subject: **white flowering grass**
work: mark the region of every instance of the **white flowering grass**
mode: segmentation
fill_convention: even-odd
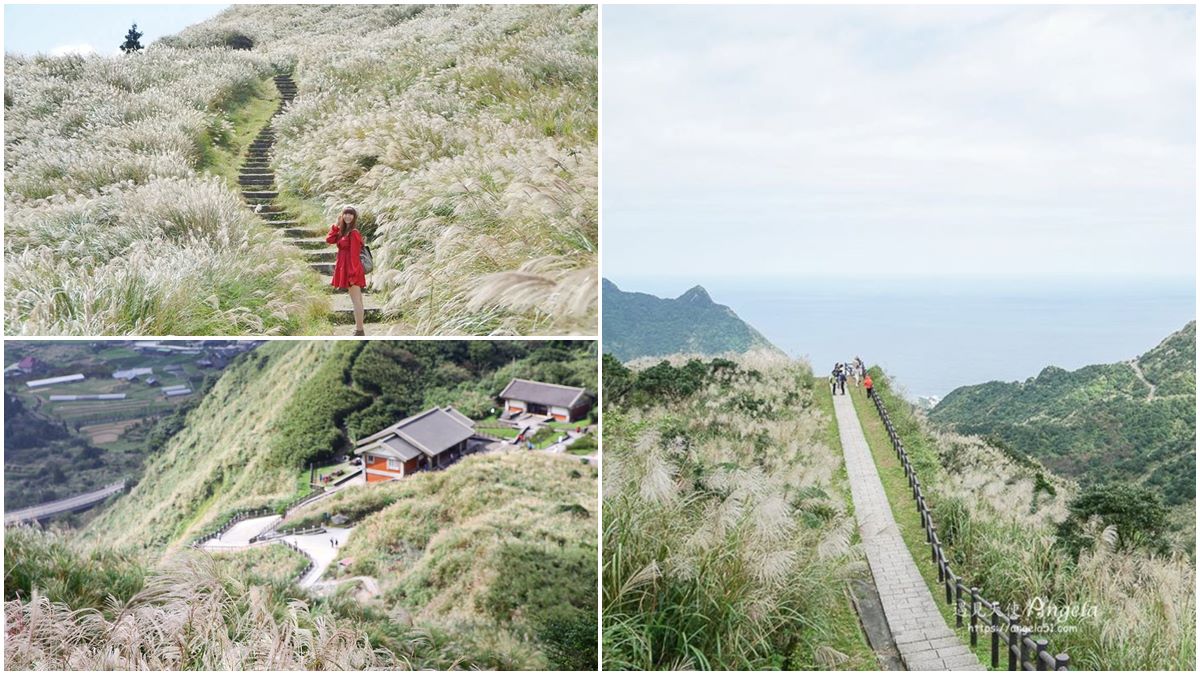
[[[876,663],[861,638],[847,647],[846,622],[851,636],[859,634],[844,590],[846,578],[862,571],[859,553],[852,545],[855,523],[848,507],[840,453],[825,442],[832,420],[816,406],[809,367],[774,356],[742,357],[737,374],[711,378],[693,395],[640,409],[606,402],[604,493],[604,656],[606,669],[810,669],[820,667],[874,668]]]
[[[1068,516],[1067,506],[1080,489],[1074,482],[1052,475],[1031,459],[1017,460],[980,439],[936,430],[922,415],[891,392],[890,383],[882,376],[874,378],[915,466],[955,572],[1007,609],[1014,604],[1024,613],[1037,601],[1084,612],[1060,621],[1051,616],[1027,621],[1044,625],[1062,624],[1064,629],[1045,635],[1055,653],[1069,653],[1072,670],[1195,670],[1195,563],[1190,551],[1179,547],[1166,554],[1119,547],[1116,530],[1095,519],[1086,526],[1093,544],[1073,559],[1056,544],[1056,525]],[[875,416],[874,408],[861,408],[860,413]],[[1042,472],[1041,486],[1033,477]]]
[[[183,32],[172,44],[199,46],[218,44],[233,30],[247,35],[280,62],[294,62],[299,95],[278,122],[277,175],[280,187],[292,198],[310,202],[330,223],[345,203],[356,205],[365,223],[377,266],[372,281],[387,315],[428,334],[595,333],[598,280],[596,9],[588,6],[246,6],[236,6],[210,21]]]
[[[155,45],[142,54],[127,56],[6,57],[5,98],[5,332],[11,335],[227,335],[304,332],[326,314],[329,304],[298,254],[251,214],[231,187],[198,171],[207,146],[229,132],[225,108],[257,87],[274,67],[265,55],[214,49],[176,49]]]

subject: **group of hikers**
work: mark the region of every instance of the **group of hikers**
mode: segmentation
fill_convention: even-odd
[[[861,358],[855,357],[852,362],[836,363],[830,377],[831,395],[846,394],[846,386],[847,380],[852,378],[856,386],[864,386],[868,397],[872,394],[873,383]]]

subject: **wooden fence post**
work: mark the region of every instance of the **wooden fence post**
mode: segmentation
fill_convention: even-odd
[[[954,584],[954,593],[955,597],[954,601],[956,620],[956,627],[960,629],[963,625],[962,611],[963,607],[962,594],[963,587],[960,579],[956,578]]]
[[[1044,639],[1036,639],[1035,644],[1036,651],[1034,657],[1036,660],[1035,670],[1046,670],[1046,665],[1043,657],[1047,655],[1047,648],[1048,642]]]
[[[978,614],[979,598],[978,587],[971,587],[971,610],[969,631],[970,635],[970,643],[973,648],[977,645],[977,638],[978,628],[977,624]]]
[[[1058,671],[1065,671],[1069,670],[1069,656],[1064,653],[1062,654],[1058,654],[1055,658],[1056,663],[1055,670]]]
[[[991,667],[996,669],[999,665],[999,622],[999,608],[998,603],[991,603],[991,609],[992,613],[991,620],[992,629],[991,642]]]

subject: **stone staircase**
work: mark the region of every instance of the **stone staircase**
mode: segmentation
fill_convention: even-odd
[[[310,267],[320,275],[325,286],[333,295],[330,322],[341,325],[350,324],[350,333],[353,329],[353,309],[348,292],[336,289],[330,285],[337,255],[336,247],[325,242],[327,231],[324,225],[313,225],[300,222],[283,206],[278,203],[278,193],[270,157],[276,138],[273,122],[297,93],[296,85],[288,74],[274,75],[274,81],[282,100],[274,115],[260,131],[248,148],[238,178],[244,200],[267,224],[281,231],[285,239],[303,252]],[[380,304],[364,291],[364,322],[377,322],[381,319]],[[373,325],[368,323],[367,328],[370,333]]]

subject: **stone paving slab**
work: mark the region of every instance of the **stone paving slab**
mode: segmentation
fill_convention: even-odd
[[[946,624],[897,527],[869,447],[849,395],[834,395],[834,407],[857,519],[868,563],[876,580],[881,604],[902,659],[909,670],[986,670],[979,661]]]

